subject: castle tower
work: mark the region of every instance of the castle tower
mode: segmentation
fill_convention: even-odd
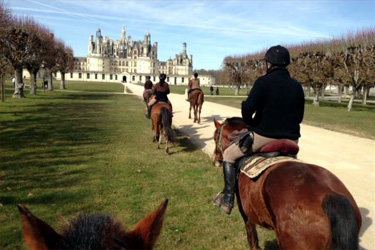
[[[94,48],[93,35],[90,35],[89,39],[88,48],[88,53],[90,56],[93,52]]]
[[[99,27],[96,32],[96,41],[95,46],[96,50],[96,54],[100,54],[99,55],[101,54],[102,40],[103,39],[101,35],[101,31]]]
[[[185,54],[186,54],[186,49],[187,45],[184,41],[183,45],[183,49],[182,53]]]

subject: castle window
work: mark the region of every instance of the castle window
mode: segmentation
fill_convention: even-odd
[[[182,83],[184,83],[184,77],[182,77],[181,81],[182,79]]]
[[[167,77],[167,82],[169,82],[169,77]]]
[[[110,80],[114,79],[113,78],[113,75],[111,73],[110,75]]]
[[[73,78],[73,73],[70,73],[70,78]]]
[[[139,76],[139,81],[142,81],[142,76]]]
[[[90,75],[91,74],[87,73],[87,79],[90,79]]]
[[[133,74],[132,79],[132,81],[135,81],[135,76]]]
[[[83,78],[82,77],[82,73],[79,73],[79,79]]]
[[[116,76],[115,74],[115,80],[119,79],[118,78],[117,74]]]
[[[96,73],[95,75],[95,79],[98,79],[98,75]]]
[[[128,66],[128,61],[126,61],[126,66]]]
[[[104,81],[105,77],[105,74],[102,74],[102,78]]]

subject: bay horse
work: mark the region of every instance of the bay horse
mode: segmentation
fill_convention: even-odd
[[[107,215],[100,214],[92,215],[82,215],[70,221],[66,228],[64,229],[62,234],[57,233],[54,229],[45,222],[35,216],[23,205],[18,205],[22,223],[22,229],[25,243],[30,250],[63,249],[152,249],[155,245],[157,239],[161,232],[161,229],[164,221],[166,209],[168,204],[168,199],[165,199],[156,210],[139,221],[132,231],[126,232],[121,224]]]
[[[192,107],[194,110],[194,124],[196,121],[199,125],[200,124],[201,118],[201,111],[204,100],[204,95],[203,91],[199,90],[193,90],[190,94],[188,99],[190,104],[189,111],[189,119],[191,119],[191,113]]]
[[[255,226],[256,224],[275,231],[276,236],[280,249],[359,249],[359,233],[361,225],[361,217],[359,209],[353,197],[343,183],[333,174],[323,167],[298,161],[286,161],[288,162],[277,163],[271,166],[255,179],[251,179],[243,173],[239,172],[236,194],[238,207],[245,223],[247,238],[250,249],[259,249],[258,238]],[[214,135],[214,139],[216,146],[212,159],[214,165],[223,161],[223,153],[227,147],[229,142],[228,136],[235,130],[240,131],[247,127],[242,118],[228,118],[222,124],[214,120],[216,129]],[[267,143],[260,151],[266,152]],[[279,150],[275,147],[272,151],[283,151],[283,149]]]
[[[146,89],[145,91],[144,89],[143,96],[143,101],[145,102],[146,108],[146,113],[148,109],[148,104],[152,95],[152,89]]]
[[[171,127],[172,121],[172,115],[171,106],[167,103],[162,102],[158,102],[152,106],[151,113],[152,126],[153,136],[153,141],[157,142],[157,148],[160,149],[160,146],[162,138],[162,134],[164,134],[165,139],[166,143],[165,153],[169,155],[169,142],[173,142],[172,143],[176,142],[176,138],[174,133]]]

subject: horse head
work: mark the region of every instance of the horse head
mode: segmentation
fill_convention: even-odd
[[[18,205],[22,223],[22,229],[25,242],[29,249],[41,250],[52,249],[152,249],[155,244],[157,239],[160,234],[163,223],[168,202],[167,198],[156,210],[138,222],[132,231],[126,232],[121,224],[117,222],[107,215],[82,215],[72,220],[65,229],[62,234],[57,233],[54,229],[45,222],[35,216],[23,205]]]
[[[231,118],[227,118],[223,123],[219,123],[215,118],[214,120],[215,128],[216,128],[214,133],[215,149],[213,155],[211,156],[211,160],[214,166],[215,166],[219,167],[221,164],[223,160],[223,153],[225,149],[229,146],[231,141],[230,138],[231,133],[236,130],[238,131],[242,130],[244,128],[248,127],[245,123],[242,118],[238,117],[233,117]]]

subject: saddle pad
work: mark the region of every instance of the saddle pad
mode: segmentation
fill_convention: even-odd
[[[277,163],[285,162],[289,161],[296,162],[301,162],[301,161],[292,157],[284,156],[273,157],[269,158],[265,158],[261,156],[254,156],[256,157],[252,157],[244,163],[241,167],[240,171],[245,174],[250,178],[255,178],[257,177],[268,168],[273,165]]]

